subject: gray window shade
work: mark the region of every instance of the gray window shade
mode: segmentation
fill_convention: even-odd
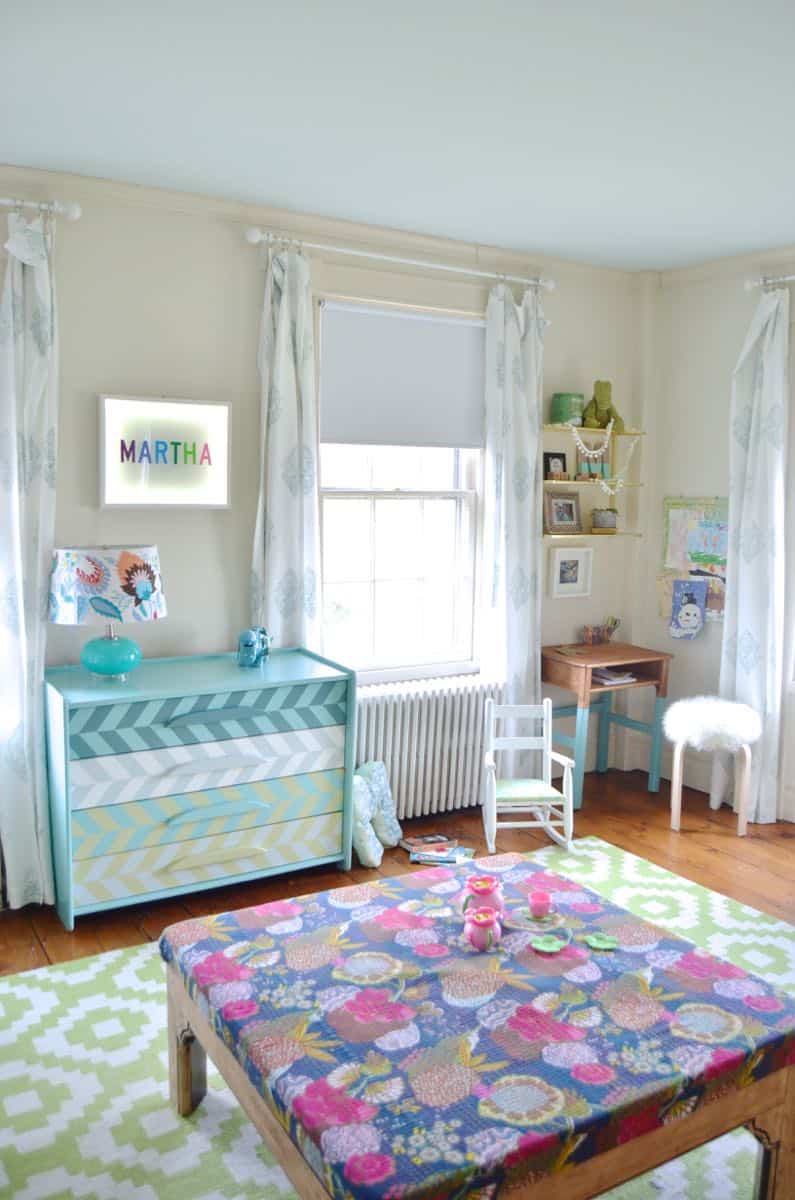
[[[482,447],[484,420],[485,323],[481,320],[447,317],[327,301],[322,304],[320,342],[320,441],[343,443],[473,447]]]

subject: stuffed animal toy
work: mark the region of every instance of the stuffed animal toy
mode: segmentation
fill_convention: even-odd
[[[583,427],[592,429],[606,428],[609,422],[613,420],[613,433],[623,433],[625,428],[624,422],[612,403],[612,384],[608,381],[595,381],[593,398],[586,407],[583,414]]]

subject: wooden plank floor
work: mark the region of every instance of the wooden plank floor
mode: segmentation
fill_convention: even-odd
[[[664,781],[657,797],[647,793],[644,773],[609,771],[605,776],[586,775],[584,805],[574,820],[576,836],[594,835],[703,885],[795,924],[795,824],[751,825],[746,839],[736,837],[736,819],[729,810],[710,811],[706,794],[685,789],[681,834],[670,831],[668,783]],[[53,908],[29,906],[23,910],[0,912],[0,974],[9,974],[157,939],[166,925],[195,915],[228,910],[372,878],[373,871],[356,866],[348,873],[320,868],[80,917],[72,934],[65,931]],[[442,831],[485,854],[480,812],[477,808],[404,822],[406,832]],[[529,850],[550,844],[544,833],[508,830],[498,834],[497,850]],[[404,850],[387,851],[377,874],[394,875],[411,869]]]

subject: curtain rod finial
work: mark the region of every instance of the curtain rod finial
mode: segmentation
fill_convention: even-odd
[[[265,239],[261,229],[254,227],[248,227],[245,232],[245,240],[251,245],[257,245]]]

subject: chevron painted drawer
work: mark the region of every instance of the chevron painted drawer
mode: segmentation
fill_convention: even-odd
[[[351,786],[355,731],[355,674],[306,650],[276,650],[259,669],[238,668],[234,654],[147,660],[125,680],[97,679],[79,667],[53,668],[45,674],[50,800],[58,911],[67,929],[84,913],[323,863],[351,864]]]

